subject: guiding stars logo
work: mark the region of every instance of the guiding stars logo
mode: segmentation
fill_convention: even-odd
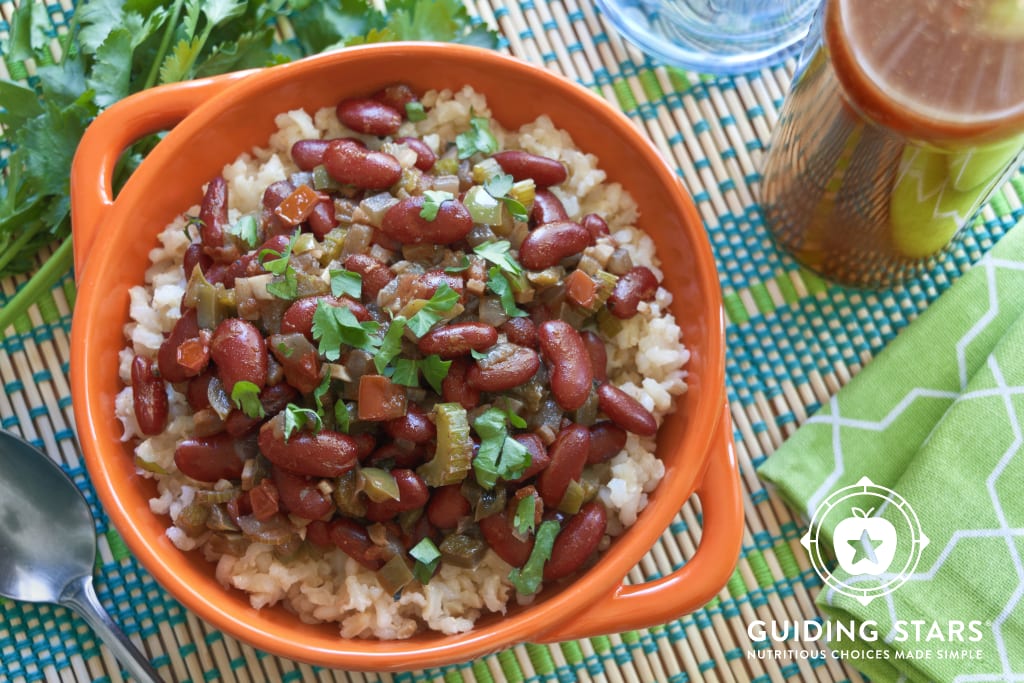
[[[866,605],[876,598],[893,592],[913,574],[929,541],[923,532],[917,515],[906,500],[893,490],[873,483],[867,476],[855,484],[836,490],[815,509],[808,532],[801,538],[801,543],[808,551],[815,571],[827,586]],[[831,571],[825,550],[831,551],[838,564],[837,571]],[[829,545],[822,533],[822,529],[832,529],[832,548],[822,548]],[[887,509],[893,513],[884,518],[878,515]]]

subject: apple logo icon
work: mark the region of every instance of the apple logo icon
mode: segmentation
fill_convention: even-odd
[[[897,545],[897,533],[892,523],[885,519],[871,516],[876,508],[871,508],[866,511],[860,508],[853,507],[853,516],[841,520],[834,529],[833,542],[835,556],[841,568],[850,575],[866,574],[876,576],[888,570],[894,558]]]

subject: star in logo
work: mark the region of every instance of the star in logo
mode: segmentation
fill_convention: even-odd
[[[850,540],[846,542],[854,549],[854,556],[852,562],[856,563],[863,559],[865,559],[872,564],[878,564],[879,561],[875,551],[881,545],[885,543],[885,539],[875,539],[870,536],[869,532],[866,528],[862,533],[859,539]]]

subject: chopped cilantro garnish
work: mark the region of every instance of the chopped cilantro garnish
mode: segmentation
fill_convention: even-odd
[[[423,538],[419,543],[409,550],[409,554],[416,562],[413,571],[414,578],[422,584],[428,583],[433,574],[440,562],[442,556],[440,551],[430,538]]]
[[[406,326],[407,322],[404,317],[399,316],[393,319],[390,324],[379,349],[374,358],[375,365],[378,372],[383,374],[385,368],[401,351],[402,339]]]
[[[547,520],[542,523],[537,531],[533,548],[528,559],[522,568],[514,568],[510,573],[508,578],[519,593],[525,595],[531,595],[537,591],[542,582],[544,565],[550,557],[556,539],[560,530],[559,522],[552,520]]]
[[[265,417],[265,411],[263,406],[259,399],[260,389],[257,385],[249,381],[242,380],[235,383],[231,393],[231,398],[237,408],[251,418],[261,418]]]
[[[450,368],[452,364],[452,360],[442,360],[437,354],[432,354],[418,362],[419,367],[423,374],[424,378],[438,394],[442,394],[442,382],[447,376]]]
[[[297,297],[298,291],[298,285],[297,276],[295,271],[289,264],[284,271],[283,276],[275,276],[274,280],[267,284],[267,291],[274,296],[283,300],[293,300]]]
[[[418,339],[429,331],[432,326],[443,318],[443,314],[451,310],[458,301],[460,295],[446,283],[441,283],[435,292],[423,307],[413,316],[408,321],[408,327]]]
[[[426,113],[423,104],[418,101],[410,101],[405,104],[406,117],[411,122],[418,122],[424,120],[426,117]]]
[[[259,242],[258,225],[254,216],[250,215],[244,215],[237,222],[227,227],[227,232],[237,237],[251,248],[255,248]]]
[[[499,478],[506,480],[512,480],[520,477],[532,461],[529,451],[515,439],[509,437],[506,422],[506,411],[496,408],[490,408],[475,419],[473,423],[474,430],[481,439],[478,455],[473,460],[473,466],[478,484],[485,489],[492,489]]]
[[[284,433],[285,441],[289,440],[294,432],[304,430],[307,426],[311,425],[314,432],[318,432],[322,427],[322,421],[320,415],[314,410],[297,406],[290,403],[286,407],[284,413]]]
[[[300,234],[300,230],[296,229],[283,253],[270,249],[265,249],[260,252],[258,257],[261,264],[266,270],[276,276],[273,282],[267,285],[268,292],[281,299],[292,300],[297,296],[297,277],[294,269],[290,264],[290,257],[295,244]]]
[[[428,221],[432,221],[436,218],[442,204],[446,201],[454,199],[454,195],[451,192],[438,190],[428,190],[424,192],[424,204],[419,215]]]
[[[514,178],[509,174],[496,174],[487,180],[484,184],[484,188],[488,194],[504,203],[516,220],[524,222],[529,221],[529,215],[524,205],[518,200],[508,195],[514,184]]]
[[[335,419],[338,430],[345,434],[349,433],[352,419],[352,412],[350,406],[340,399],[335,404],[334,408],[335,412]]]
[[[314,398],[317,408],[318,414],[323,412],[323,398],[330,388],[331,376],[329,372],[324,372],[324,375],[320,383],[313,393]]]
[[[418,364],[417,360],[403,358],[399,358],[395,363],[394,369],[390,378],[393,383],[404,386],[415,387],[419,385]]]
[[[513,526],[517,533],[524,536],[533,531],[535,527],[536,507],[536,496],[533,494],[522,497],[518,504],[513,519]]]
[[[502,272],[498,266],[493,266],[489,271],[487,286],[489,290],[498,296],[506,315],[510,317],[524,317],[528,313],[517,307],[514,296],[511,284],[507,278]]]
[[[476,246],[473,251],[478,255],[512,276],[517,277],[523,273],[523,268],[510,253],[511,245],[509,241],[505,240],[485,242]]]
[[[362,278],[360,274],[343,269],[339,270],[332,269],[328,272],[331,280],[331,289],[332,295],[336,297],[346,295],[356,300],[360,299],[362,291]]]
[[[498,142],[489,127],[489,120],[485,117],[473,116],[470,121],[470,129],[458,135],[456,141],[459,159],[467,159],[477,152],[489,155],[498,151]]]
[[[382,342],[377,334],[380,324],[374,321],[359,322],[347,307],[339,306],[332,306],[320,301],[314,314],[312,330],[314,339],[319,341],[319,352],[327,359],[333,361],[340,357],[342,345],[347,345],[373,354]]]

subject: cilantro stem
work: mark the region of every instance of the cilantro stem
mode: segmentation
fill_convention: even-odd
[[[9,262],[19,255],[23,246],[35,236],[45,225],[43,222],[36,220],[33,224],[22,232],[15,241],[6,247],[0,257],[0,273],[2,273]]]
[[[72,238],[67,238],[53,254],[47,259],[43,265],[7,303],[0,308],[0,335],[33,305],[48,291],[71,269],[73,263]]]
[[[158,51],[150,67],[143,89],[147,89],[155,85],[159,74],[160,67],[169,48],[173,35],[177,28],[180,15],[184,0],[176,0],[164,31]]]

